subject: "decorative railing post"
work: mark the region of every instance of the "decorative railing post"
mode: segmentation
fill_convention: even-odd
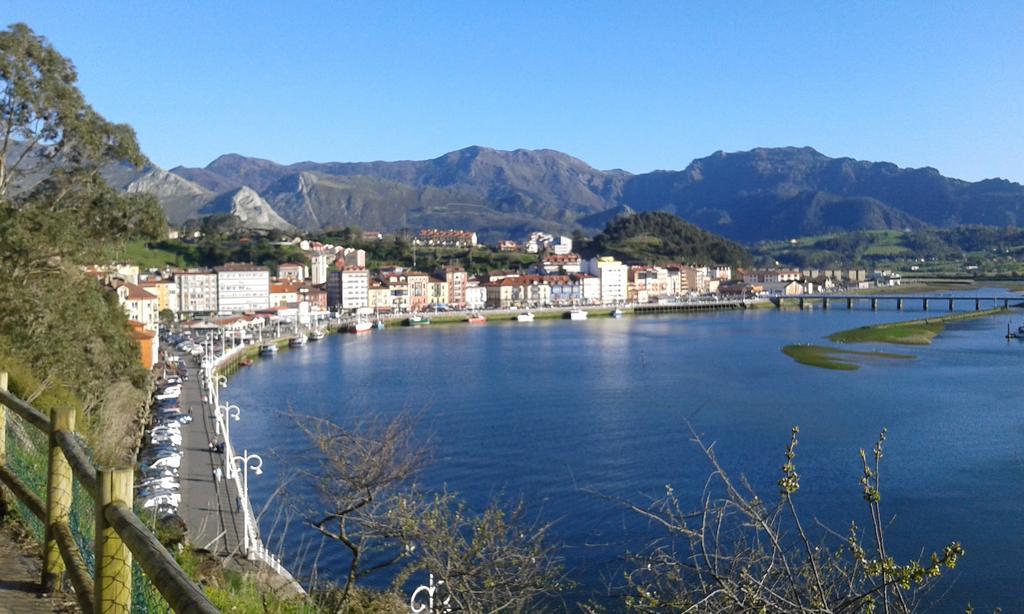
[[[127,546],[107,520],[104,514],[105,507],[114,502],[120,502],[131,508],[133,497],[133,468],[97,471],[98,491],[96,501],[95,530],[95,605],[97,614],[128,614],[131,609],[132,574],[132,556]]]
[[[51,426],[49,435],[46,510],[44,530],[42,588],[45,593],[53,592],[57,585],[60,575],[66,570],[55,536],[55,523],[68,523],[72,499],[72,470],[55,436],[58,431],[74,432],[75,424],[75,409],[63,407],[52,409],[50,417]]]

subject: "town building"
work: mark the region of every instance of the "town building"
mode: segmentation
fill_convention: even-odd
[[[423,311],[430,303],[429,290],[428,285],[431,277],[426,273],[411,271],[406,272],[406,278],[408,286],[408,296],[409,302],[408,309],[412,311]]]
[[[115,280],[114,291],[121,306],[129,319],[140,323],[145,330],[156,332],[159,328],[159,301],[158,297],[145,290],[137,284]]]
[[[448,296],[446,302],[450,307],[456,308],[460,308],[466,305],[466,290],[469,278],[467,272],[461,268],[448,266],[441,269],[447,285]]]
[[[519,246],[517,242],[510,240],[501,240],[498,245],[498,250],[501,252],[515,252],[519,251]]]
[[[288,279],[300,282],[306,280],[306,267],[300,263],[289,262],[279,265],[278,270],[278,278],[283,279]]]
[[[669,289],[668,270],[662,267],[652,266],[634,266],[629,268],[628,280],[629,284],[628,298],[631,302],[642,303],[655,302],[664,297],[669,296]]]
[[[149,370],[153,368],[157,363],[159,359],[159,338],[156,332],[152,330],[147,330],[143,323],[131,319],[128,321],[131,336],[137,343],[139,347],[139,356],[140,362],[144,369]]]
[[[270,305],[270,277],[269,268],[247,264],[238,264],[232,263],[215,268],[217,279],[217,312],[222,313],[229,313],[252,312],[269,309]]]
[[[627,298],[628,274],[628,266],[609,256],[591,258],[586,261],[584,269],[586,273],[593,275],[600,280],[601,290],[601,302],[607,304],[621,304],[626,302]]]
[[[368,307],[381,311],[388,312],[392,311],[392,305],[391,288],[378,278],[370,278],[367,294]]]
[[[479,281],[473,279],[468,281],[465,291],[465,307],[474,310],[482,309],[486,306],[487,298],[487,291],[486,287],[480,285]]]
[[[300,283],[290,278],[278,281],[270,282],[269,306],[274,307],[296,303],[300,302],[300,290],[302,287]]]
[[[582,272],[582,264],[580,255],[572,253],[565,254],[550,254],[544,257],[543,259],[533,270],[540,274],[551,274],[560,273],[569,274]]]
[[[319,285],[327,283],[328,266],[331,260],[327,253],[315,252],[309,256],[310,262],[310,280],[313,285]]]
[[[408,311],[410,306],[409,287],[408,279],[403,272],[395,271],[383,272],[379,278],[383,285],[388,291],[388,308],[396,312],[401,312]]]
[[[158,311],[169,310],[177,314],[180,307],[180,300],[178,292],[178,286],[176,282],[170,279],[155,279],[151,280],[141,280],[138,285],[148,292],[155,295],[158,299]]]
[[[472,247],[477,245],[477,236],[475,232],[451,229],[447,230],[433,229],[422,229],[413,240],[414,245],[419,245],[449,247]]]
[[[175,280],[178,287],[179,305],[179,312],[191,316],[216,313],[218,309],[218,282],[216,273],[208,271],[186,271],[175,274]]]
[[[369,306],[368,290],[369,286],[369,273],[364,267],[352,266],[341,271],[339,276],[341,285],[340,296],[340,306],[344,309],[356,309]]]
[[[428,306],[444,306],[448,305],[449,297],[449,285],[445,277],[439,276],[429,276],[427,285],[428,291]]]

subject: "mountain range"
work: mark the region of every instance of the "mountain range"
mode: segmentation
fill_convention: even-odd
[[[546,149],[505,151],[473,146],[424,161],[296,163],[287,165],[234,154],[223,155],[203,168],[176,167],[167,172],[152,165],[138,173],[122,166],[109,170],[107,179],[124,190],[152,192],[160,199],[172,224],[212,213],[234,213],[252,227],[313,230],[348,225],[383,231],[429,227],[474,229],[485,241],[521,236],[535,230],[565,233],[580,229],[591,234],[622,213],[665,210],[706,229],[742,243],[862,229],[908,229],[976,224],[1000,226],[1024,226],[1024,186],[998,178],[972,182],[945,177],[933,168],[901,168],[891,163],[828,157],[809,147],[760,148],[736,153],[718,152],[690,163],[684,170],[633,174],[620,170],[603,171],[565,153]]]

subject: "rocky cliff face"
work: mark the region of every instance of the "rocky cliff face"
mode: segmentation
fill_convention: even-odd
[[[207,204],[198,212],[202,215],[221,214],[231,214],[238,218],[244,226],[251,228],[268,229],[290,230],[294,227],[284,219],[256,192],[247,186],[223,193]]]

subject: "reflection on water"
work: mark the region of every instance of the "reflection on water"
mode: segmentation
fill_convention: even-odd
[[[1024,544],[1024,423],[1020,409],[1024,344],[1004,341],[1006,318],[998,317],[952,325],[932,346],[911,349],[919,360],[870,363],[857,372],[835,372],[798,365],[779,351],[788,343],[824,343],[828,333],[865,324],[923,317],[922,312],[839,308],[827,311],[765,311],[633,318],[431,327],[336,336],[252,365],[233,378],[224,396],[244,409],[243,420],[231,428],[238,447],[275,452],[282,458],[266,466],[268,473],[250,483],[257,508],[269,495],[287,463],[301,463],[310,452],[298,433],[279,412],[292,409],[345,421],[369,412],[417,411],[435,449],[434,463],[423,479],[429,488],[446,484],[478,507],[496,493],[523,494],[546,519],[553,519],[574,573],[589,589],[600,590],[602,575],[615,574],[618,556],[650,538],[650,528],[580,490],[580,486],[638,501],[660,494],[667,483],[697,499],[709,467],[691,443],[688,424],[713,442],[726,468],[746,475],[763,494],[772,495],[790,426],[800,424],[801,507],[836,530],[845,531],[851,519],[867,524],[858,484],[858,449],[871,446],[882,426],[890,429],[883,512],[895,515],[890,548],[904,559],[959,539],[969,552],[950,592],[950,604],[1022,609],[1024,600],[1012,587],[1022,568],[1017,557]],[[322,560],[329,564],[340,555],[327,549]],[[289,553],[294,554],[300,535],[293,533]],[[890,349],[867,344],[856,349]]]

